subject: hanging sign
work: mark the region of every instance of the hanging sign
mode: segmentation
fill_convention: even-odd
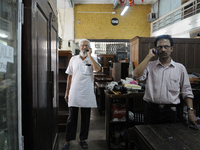
[[[119,20],[116,18],[112,18],[111,20],[111,24],[115,26],[119,24]]]

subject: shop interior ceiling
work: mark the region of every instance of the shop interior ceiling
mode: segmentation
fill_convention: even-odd
[[[67,7],[73,7],[74,4],[113,4],[115,8],[116,6],[116,4],[120,4],[119,0],[57,0],[57,6],[58,8]],[[143,3],[142,0],[134,0],[135,4],[152,4],[156,2],[158,0],[143,0]],[[128,0],[126,0],[124,1],[128,3]]]

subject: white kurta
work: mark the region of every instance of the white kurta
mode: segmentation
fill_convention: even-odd
[[[87,58],[84,60],[81,59],[79,55],[75,56],[73,56],[70,60],[67,70],[64,73],[72,75],[71,85],[70,87],[68,103],[68,107],[73,107],[71,106],[78,107],[97,107],[95,94],[94,93],[94,89],[93,72],[93,68],[90,60],[89,57],[85,57]],[[91,64],[91,66],[86,66],[86,64]],[[94,57],[93,59],[97,62],[97,61]]]

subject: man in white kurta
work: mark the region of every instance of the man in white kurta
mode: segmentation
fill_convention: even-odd
[[[78,55],[71,58],[69,65],[65,73],[72,75],[72,79],[70,88],[69,95],[68,107],[96,107],[96,101],[94,93],[93,68],[92,66],[88,66],[85,64],[91,64],[91,62],[89,58],[87,56],[83,61],[80,56],[81,55]]]
[[[78,109],[81,108],[81,128],[79,136],[79,142],[81,147],[85,149],[89,147],[85,140],[88,138],[89,129],[90,117],[91,108],[97,108],[96,99],[94,92],[93,70],[98,71],[96,72],[100,71],[101,67],[97,60],[91,56],[92,50],[90,47],[90,41],[86,40],[87,39],[82,39],[80,42],[79,46],[80,50],[80,55],[74,56],[71,58],[67,69],[65,73],[68,74],[67,84],[65,96],[65,99],[68,104],[69,110],[69,116],[67,121],[66,134],[66,142],[64,146],[63,145],[63,150],[68,150],[69,148],[69,141],[74,140],[75,140],[76,134],[77,123],[78,115]]]

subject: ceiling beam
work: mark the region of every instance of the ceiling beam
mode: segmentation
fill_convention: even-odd
[[[73,5],[72,0],[68,0],[69,6],[71,8],[73,8]]]

